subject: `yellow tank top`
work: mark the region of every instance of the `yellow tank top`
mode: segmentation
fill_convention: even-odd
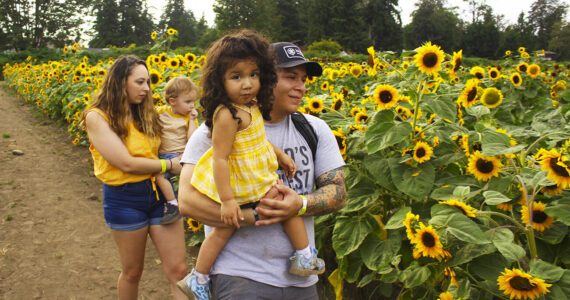
[[[90,145],[89,149],[92,155],[94,162],[94,173],[97,178],[106,184],[115,186],[130,183],[139,182],[151,178],[151,174],[136,174],[126,173],[115,167],[106,161],[93,145]],[[153,159],[158,159],[158,149],[160,145],[160,137],[151,138],[142,133],[135,127],[133,122],[129,122],[128,133],[124,143],[130,154],[135,157],[141,157]],[[101,110],[93,107],[91,110],[98,113],[108,121],[107,115]]]

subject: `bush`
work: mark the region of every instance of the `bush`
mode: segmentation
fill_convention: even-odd
[[[338,42],[331,40],[333,39],[328,39],[326,40],[316,41],[312,43],[308,46],[308,50],[310,51],[321,52],[325,52],[331,54],[338,54],[342,51],[342,47]]]

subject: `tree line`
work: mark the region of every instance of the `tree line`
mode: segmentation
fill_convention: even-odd
[[[206,48],[212,41],[229,31],[241,28],[251,28],[264,33],[273,40],[290,41],[306,46],[316,41],[327,39],[336,40],[347,52],[364,53],[369,46],[373,46],[378,50],[390,50],[399,52],[403,49],[413,49],[427,41],[440,45],[447,52],[463,49],[464,55],[493,58],[501,57],[506,50],[514,50],[523,45],[529,51],[542,49],[554,51],[560,59],[570,59],[570,24],[565,21],[568,6],[561,0],[536,0],[526,13],[520,13],[516,24],[507,24],[503,16],[495,13],[485,0],[462,0],[468,3],[470,16],[466,18],[461,17],[457,9],[445,0],[419,0],[416,4],[409,23],[403,26],[397,0],[218,0],[214,2],[215,24],[209,27],[203,16],[198,20],[182,0],[167,0],[159,20],[153,20],[145,0],[0,0],[0,49],[25,49],[31,47],[61,46],[84,39],[87,33],[81,30],[87,16],[95,19],[89,33],[93,37],[89,42],[90,47],[121,47],[151,45],[151,32],[164,32],[169,28],[176,28],[180,34],[171,47],[188,46]]]

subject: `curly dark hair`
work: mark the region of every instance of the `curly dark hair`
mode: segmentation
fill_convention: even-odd
[[[201,86],[204,92],[199,102],[203,108],[202,116],[211,131],[214,111],[219,105],[223,105],[229,109],[234,119],[241,123],[241,119],[237,115],[237,109],[233,107],[224,87],[224,75],[227,70],[243,60],[251,60],[256,63],[260,71],[260,89],[257,95],[257,103],[264,119],[269,120],[274,98],[273,91],[277,81],[277,76],[274,63],[274,57],[268,39],[259,33],[246,29],[226,35],[212,43],[207,52],[207,61],[202,73]]]

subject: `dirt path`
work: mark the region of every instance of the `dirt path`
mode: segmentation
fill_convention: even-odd
[[[43,116],[34,115],[33,110],[3,87],[0,91],[0,196],[0,299],[116,299],[116,282],[120,269],[117,253],[102,214],[102,185],[92,174],[92,164],[87,147],[74,147],[65,128],[57,125]],[[170,299],[168,283],[162,272],[157,254],[149,239],[145,261],[145,269],[140,287],[139,299]],[[21,150],[24,155],[14,155],[12,150]]]

